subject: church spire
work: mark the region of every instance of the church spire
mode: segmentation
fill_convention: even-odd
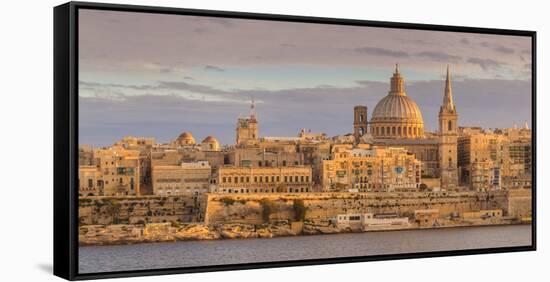
[[[454,112],[455,110],[455,106],[453,101],[452,88],[450,69],[449,65],[447,65],[447,70],[445,86],[445,90],[442,108],[442,112],[444,110],[448,112]]]
[[[251,100],[250,111],[250,119],[251,121],[255,121],[256,120],[255,103],[254,99]]]

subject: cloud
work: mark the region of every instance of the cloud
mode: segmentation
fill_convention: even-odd
[[[514,49],[502,46],[496,46],[494,49],[495,51],[506,54],[511,54],[515,52],[515,50]]]
[[[211,71],[219,72],[223,72],[224,70],[223,68],[216,66],[210,65],[206,65],[205,67],[204,65],[204,70]]]
[[[416,55],[422,58],[425,58],[433,60],[439,62],[457,62],[461,60],[462,59],[460,56],[456,56],[448,54],[443,52],[437,51],[425,51],[423,52],[417,53]]]
[[[389,49],[384,48],[372,47],[362,47],[358,48],[353,49],[359,53],[361,53],[378,56],[384,56],[398,58],[405,58],[409,57],[409,53],[402,51],[397,51]]]
[[[467,62],[472,64],[477,65],[483,69],[485,71],[492,69],[500,68],[503,64],[503,63],[492,59],[472,58],[474,57],[467,59]]]
[[[181,82],[162,82],[155,86],[138,87],[144,89],[162,88],[164,89],[194,91],[198,97],[202,95],[213,95],[219,98],[214,100],[194,99],[173,94],[153,95],[144,90],[141,95],[125,95],[122,88],[117,90],[119,96],[115,99],[101,95],[93,97],[81,97],[79,101],[81,142],[93,145],[108,145],[125,135],[150,136],[155,137],[162,142],[167,142],[183,131],[191,131],[199,140],[211,134],[227,145],[234,142],[234,128],[237,117],[241,114],[246,115],[250,99],[254,98],[257,102],[258,119],[260,120],[260,135],[265,136],[296,136],[301,128],[310,128],[315,131],[325,132],[329,135],[345,134],[352,131],[352,110],[355,105],[366,105],[371,113],[378,101],[388,93],[389,84],[385,82],[362,80],[356,82],[356,86],[340,87],[329,85],[307,88],[293,88],[278,90],[236,89],[229,91]],[[454,81],[453,88],[455,101],[459,114],[459,125],[477,125],[485,127],[509,127],[512,121],[509,113],[514,111],[514,120],[530,120],[530,81],[491,79],[467,79]],[[444,89],[444,80],[405,82],[407,94],[414,99],[422,111],[426,129],[433,130],[437,127],[437,116]],[[88,87],[99,84],[87,83]],[[102,92],[106,86],[101,86]]]

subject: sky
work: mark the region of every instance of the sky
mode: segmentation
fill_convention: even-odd
[[[211,134],[223,144],[234,144],[237,118],[247,116],[251,99],[255,100],[260,136],[296,136],[302,128],[332,136],[353,132],[353,106],[367,105],[369,117],[377,102],[388,93],[390,78],[397,62],[405,83],[405,91],[421,108],[426,130],[436,130],[438,111],[443,99],[445,73],[448,64],[453,78],[453,94],[459,117],[459,126],[481,126],[485,128],[513,127],[514,122],[521,126],[526,121],[531,125],[531,39],[527,37],[318,24],[92,10],[79,10],[79,143],[95,146],[107,146],[127,135],[153,137],[160,143],[168,142],[185,131],[191,132],[198,142]]]

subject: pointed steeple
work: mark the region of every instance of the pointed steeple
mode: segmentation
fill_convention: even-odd
[[[449,65],[447,65],[447,70],[445,86],[445,90],[442,108],[441,107],[442,112],[444,110],[447,112],[454,112],[455,110],[455,106],[453,101],[451,77]]]
[[[402,76],[400,75],[399,70],[398,64],[396,64],[394,73],[392,78],[391,79],[391,88],[389,94],[390,95],[397,95],[406,96],[405,90],[404,87],[404,80]]]
[[[251,121],[255,121],[256,120],[255,103],[254,99],[251,100],[250,111],[250,119]]]

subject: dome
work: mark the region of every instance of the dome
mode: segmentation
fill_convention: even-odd
[[[422,113],[414,100],[407,96],[404,87],[404,79],[400,74],[397,65],[391,81],[391,88],[387,96],[380,100],[374,109],[370,123],[371,133],[374,138],[398,138],[402,139],[423,137],[424,134]]]
[[[412,99],[407,96],[395,95],[389,95],[380,100],[374,109],[372,116],[371,122],[378,121],[398,121],[423,122],[421,111],[417,105]]]
[[[201,143],[214,143],[212,142],[218,143],[218,141],[215,137],[211,136],[207,136]]]
[[[218,151],[220,146],[219,143],[219,142],[216,138],[212,136],[207,136],[201,143],[203,150],[212,151]]]
[[[195,140],[192,134],[188,132],[183,132],[185,133],[180,134],[178,138],[177,137],[177,142],[181,145],[193,145],[195,144]]]

